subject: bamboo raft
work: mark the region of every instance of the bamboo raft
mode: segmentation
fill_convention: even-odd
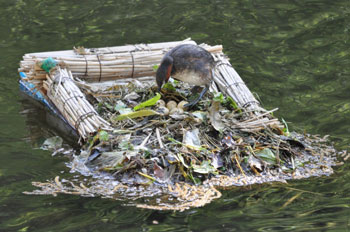
[[[84,140],[92,133],[99,129],[110,130],[114,129],[105,120],[100,117],[80,90],[75,80],[82,80],[90,83],[117,80],[141,80],[145,78],[155,76],[155,67],[158,66],[165,53],[174,47],[181,44],[196,44],[196,42],[190,39],[185,39],[187,40],[163,43],[143,44],[90,49],[82,48],[75,48],[72,50],[36,53],[25,54],[20,64],[19,72],[25,73],[26,77],[25,81],[35,85],[37,90],[41,92],[44,97],[54,105],[72,127],[76,129],[80,136]],[[220,91],[224,94],[230,96],[244,112],[248,118],[243,122],[238,122],[234,127],[247,131],[253,131],[268,127],[281,127],[281,123],[276,119],[270,117],[270,113],[276,110],[268,111],[263,109],[230,63],[228,57],[223,53],[221,45],[211,46],[202,43],[200,46],[211,52],[216,62],[215,74],[214,81],[210,89],[212,91]],[[41,68],[42,62],[48,58],[52,58],[58,63],[58,67],[48,73]]]

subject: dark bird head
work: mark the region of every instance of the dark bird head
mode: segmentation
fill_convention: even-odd
[[[156,73],[156,81],[158,86],[158,90],[159,92],[162,86],[162,85],[168,81],[170,77],[173,65],[173,58],[170,56],[165,56],[162,61]]]

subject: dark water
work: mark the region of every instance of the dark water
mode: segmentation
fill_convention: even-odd
[[[233,65],[250,87],[260,98],[267,109],[280,108],[277,115],[288,121],[293,129],[322,135],[330,134],[338,149],[349,149],[350,119],[350,49],[349,42],[350,18],[350,0],[260,1],[249,0],[235,1],[137,1],[95,1],[91,0],[77,1],[0,0],[0,201],[0,231],[222,231],[350,231],[350,162],[335,169],[335,174],[329,177],[292,181],[287,184],[267,184],[223,191],[223,197],[204,207],[183,212],[160,212],[125,206],[123,202],[97,198],[85,198],[65,195],[53,196],[23,196],[22,191],[32,190],[31,181],[44,181],[57,176],[71,176],[65,166],[66,158],[52,157],[49,152],[38,149],[43,141],[56,133],[46,122],[46,112],[21,99],[19,93],[17,67],[22,55],[27,52],[70,49],[74,46],[97,47],[149,42],[172,41],[191,37],[197,41],[212,44],[222,44]],[[297,198],[287,206],[283,206],[293,197]],[[155,219],[160,224],[152,224]]]

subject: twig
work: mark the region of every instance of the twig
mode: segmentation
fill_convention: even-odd
[[[164,146],[163,143],[161,139],[160,133],[158,128],[156,128],[156,132],[157,138],[161,149],[162,148],[163,150]]]

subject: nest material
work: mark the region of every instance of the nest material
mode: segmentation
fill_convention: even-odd
[[[135,175],[161,183],[175,183],[179,181],[187,181],[198,184],[216,175],[251,177],[256,176],[273,175],[288,176],[297,172],[297,176],[309,175],[308,169],[323,168],[331,159],[321,160],[325,158],[313,145],[314,141],[306,136],[289,132],[273,125],[261,127],[261,124],[251,125],[252,120],[239,108],[235,108],[234,104],[220,94],[209,94],[199,102],[195,109],[188,110],[183,108],[183,99],[193,94],[184,95],[188,88],[182,84],[175,85],[176,91],[165,92],[157,104],[134,112],[154,112],[149,116],[138,116],[134,118],[120,117],[144,100],[151,98],[155,95],[151,88],[147,88],[140,83],[139,87],[131,84],[126,87],[120,88],[116,87],[103,93],[91,93],[95,100],[95,107],[103,118],[109,122],[116,129],[104,139],[101,131],[91,138],[82,157],[90,167],[101,172],[109,172],[119,180],[127,180],[131,183],[137,183]],[[274,120],[270,114],[264,114],[270,120]],[[335,150],[327,150],[328,155]],[[176,98],[179,102],[172,100]]]

